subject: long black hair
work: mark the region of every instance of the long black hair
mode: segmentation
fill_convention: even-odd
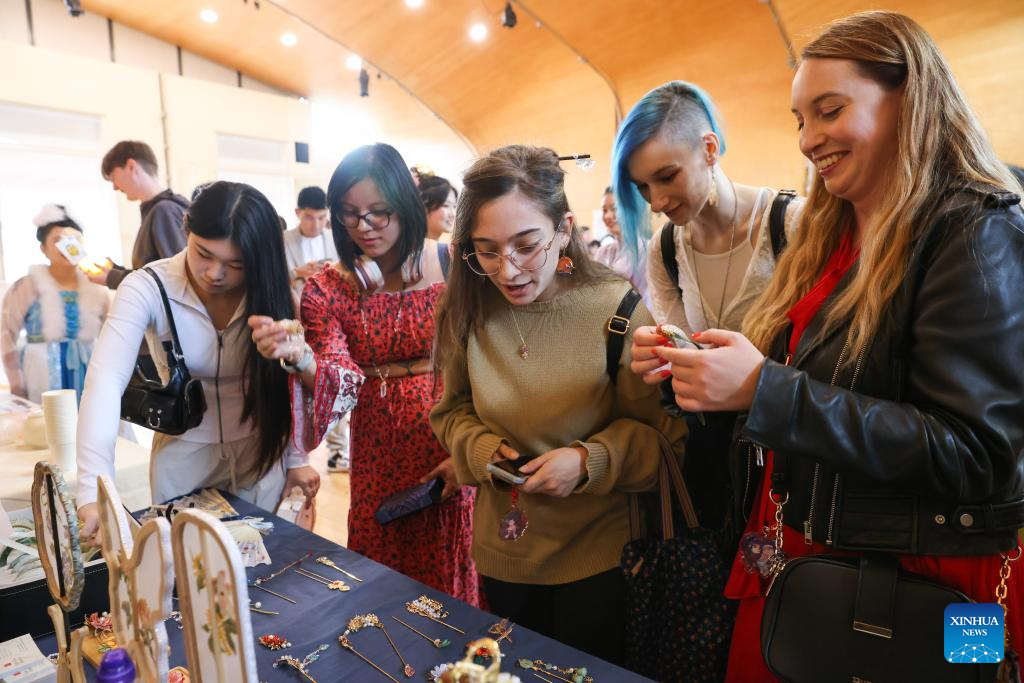
[[[245,317],[252,315],[268,316],[275,320],[293,318],[295,314],[282,237],[276,212],[265,196],[250,185],[219,181],[202,188],[185,213],[185,228],[203,239],[228,239],[241,251],[245,275]],[[258,429],[258,456],[255,467],[258,476],[263,476],[281,458],[292,431],[292,425],[287,376],[275,361],[268,361],[260,355],[243,327],[236,342],[246,345],[242,420],[251,419]]]
[[[397,270],[412,256],[414,263],[418,263],[427,231],[426,212],[409,170],[399,152],[393,146],[383,143],[358,147],[344,157],[333,173],[327,190],[327,202],[330,210],[333,238],[342,263],[351,270],[357,257],[362,254],[362,250],[352,241],[342,220],[340,203],[350,188],[365,178],[369,178],[375,183],[380,194],[401,221],[401,229],[398,240],[393,248],[398,250]]]

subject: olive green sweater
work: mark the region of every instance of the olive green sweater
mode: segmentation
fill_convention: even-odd
[[[459,482],[478,487],[474,520],[473,556],[482,575],[508,582],[551,585],[576,581],[618,566],[623,545],[629,540],[628,493],[655,488],[660,454],[658,432],[664,434],[681,457],[686,430],[685,421],[670,418],[658,404],[659,392],[629,370],[631,334],[627,334],[616,384],[612,384],[606,370],[607,324],[629,286],[618,280],[567,289],[549,300],[515,308],[515,316],[529,349],[528,359],[519,358],[520,339],[510,307],[488,282],[489,315],[474,327],[464,353],[457,356],[444,373],[444,396],[429,416],[436,435],[453,456]],[[499,521],[510,509],[510,488],[499,480],[493,480],[486,468],[503,439],[524,455],[538,455],[563,446],[582,445],[588,450],[586,480],[566,499],[540,494],[520,494],[518,504],[528,518],[528,529],[517,542],[499,538]],[[631,317],[631,329],[654,322],[642,302]]]

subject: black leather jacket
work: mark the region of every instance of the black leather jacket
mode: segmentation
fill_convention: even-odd
[[[907,278],[890,304],[888,315],[860,362],[846,366],[831,384],[849,329],[844,325],[819,339],[828,300],[804,334],[788,367],[783,363],[789,334],[782,335],[760,373],[753,404],[740,430],[732,468],[739,513],[746,519],[762,472],[757,463],[759,449],[775,451],[783,467],[777,468],[791,497],[784,509],[785,524],[837,549],[879,550],[928,555],[979,555],[1006,551],[1017,545],[1017,527],[1024,527],[1024,218],[1017,195],[960,193],[951,199],[916,244]],[[853,268],[832,296],[848,285]],[[855,391],[848,390],[857,372]]]

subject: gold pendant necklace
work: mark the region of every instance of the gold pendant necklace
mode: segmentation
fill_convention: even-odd
[[[518,354],[522,360],[526,360],[528,358],[529,352],[528,346],[525,338],[519,326],[513,307],[510,304],[509,309],[512,316],[521,344],[518,350]]]
[[[730,180],[730,186],[733,194],[734,202],[733,214],[730,223],[730,240],[726,265],[725,279],[723,283],[721,298],[715,325],[722,326],[722,315],[724,311],[726,294],[727,290],[735,241],[736,223],[738,216],[738,198],[733,181]],[[705,329],[709,329],[710,325],[704,303],[699,274],[697,270],[695,256],[691,247],[691,264],[697,289],[697,296],[700,303]]]

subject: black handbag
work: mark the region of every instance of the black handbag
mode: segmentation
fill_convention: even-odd
[[[724,678],[737,603],[724,597],[723,592],[730,569],[720,552],[720,536],[715,530],[700,527],[679,466],[668,442],[662,437],[659,471],[659,491],[662,538],[640,538],[640,507],[636,496],[631,496],[630,509],[632,540],[624,546],[621,563],[627,587],[626,653],[628,668],[662,683],[720,681]],[[673,516],[672,489],[679,501],[687,528],[676,533]]]
[[[180,435],[200,424],[207,406],[201,381],[191,377],[185,362],[168,298],[162,282],[153,270],[145,266],[145,271],[156,281],[170,328],[172,339],[162,344],[167,356],[169,378],[166,385],[147,378],[137,364],[134,374],[121,399],[121,419],[169,435]]]
[[[944,613],[948,604],[972,602],[964,593],[901,570],[897,558],[882,553],[867,553],[862,557],[808,556],[789,561],[775,579],[767,594],[761,627],[761,650],[768,668],[782,680],[792,683],[820,683],[861,681],[875,683],[917,681],[971,683],[994,680],[998,664],[951,664],[942,656]]]

